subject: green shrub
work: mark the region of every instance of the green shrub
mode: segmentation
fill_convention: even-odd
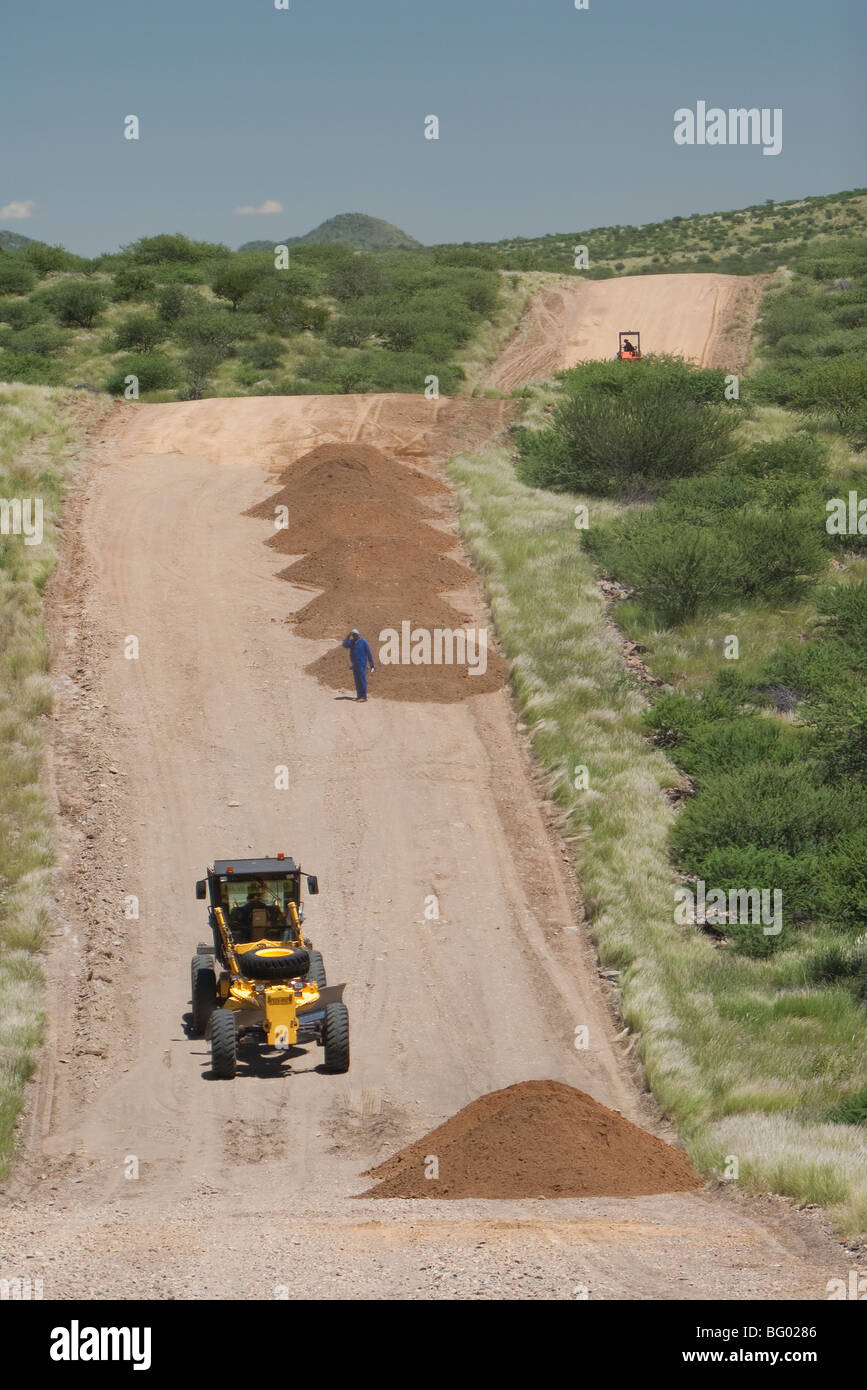
[[[775,849],[763,849],[752,845],[728,846],[709,850],[701,859],[701,876],[709,889],[718,887],[728,894],[729,890],[760,888],[780,891],[782,899],[782,913],[785,923],[818,917],[824,905],[820,881],[823,876],[822,856],[815,854],[791,855]]]
[[[85,259],[67,251],[61,246],[53,246],[40,242],[33,242],[25,247],[18,253],[35,272],[39,278],[55,272],[86,272],[88,264]]]
[[[193,264],[216,257],[225,256],[229,249],[222,245],[192,241],[181,234],[160,234],[150,237],[144,237],[123,248],[123,253],[139,264],[159,265],[163,263]]]
[[[0,256],[0,295],[12,294],[19,295],[29,294],[36,284],[36,276],[30,266],[16,253],[7,253]]]
[[[677,758],[678,764],[693,777],[697,786],[702,786],[715,777],[760,761],[793,762],[804,756],[804,735],[783,728],[777,721],[757,715],[741,715],[737,717],[701,724],[680,743]]]
[[[727,468],[743,477],[760,478],[770,474],[794,475],[814,479],[824,479],[827,475],[828,445],[822,440],[805,430],[800,430],[780,440],[768,440],[741,449],[728,461]]]
[[[595,363],[561,375],[567,390],[553,412],[552,430],[565,441],[570,462],[564,477],[559,451],[551,450],[556,475],[546,478],[539,457],[545,446],[534,440],[532,469],[542,485],[607,495],[628,493],[630,489],[659,485],[677,478],[710,471],[729,454],[731,434],[737,423],[737,412],[708,403],[708,396],[722,402],[721,374],[700,372],[676,359],[645,360],[625,368],[622,363]]]
[[[861,580],[842,584],[829,585],[818,589],[814,597],[817,610],[824,619],[823,628],[840,639],[852,653],[852,664],[859,667],[867,666],[867,581]]]
[[[60,282],[42,292],[50,308],[61,323],[67,326],[89,328],[98,320],[106,304],[105,294],[98,286],[79,279],[73,279]]]
[[[676,480],[666,489],[663,500],[658,504],[657,513],[671,520],[699,521],[714,524],[734,511],[745,506],[756,497],[756,488],[743,478],[724,475],[701,476]]]
[[[177,364],[163,354],[156,352],[148,352],[140,355],[131,355],[124,358],[114,366],[106,382],[105,388],[110,394],[123,395],[126,385],[126,377],[132,375],[138,377],[139,391],[163,390],[176,386],[180,379]]]
[[[114,335],[114,346],[116,350],[130,350],[142,352],[149,352],[167,337],[167,325],[154,315],[139,313],[128,316],[117,325]]]
[[[860,357],[839,356],[830,361],[811,366],[802,376],[793,402],[798,408],[833,415],[844,431],[852,415],[867,403],[867,363]]]
[[[787,599],[797,598],[827,567],[823,528],[816,524],[817,513],[814,509],[779,511],[748,508],[729,518],[719,532],[718,543],[732,558],[737,552],[740,563],[736,567],[737,580],[730,591],[746,598]]]
[[[276,337],[263,337],[255,340],[244,348],[241,355],[244,361],[254,368],[265,370],[278,366],[282,361],[286,348],[282,340]]]
[[[387,286],[387,281],[381,266],[373,256],[362,254],[350,254],[347,258],[338,262],[330,269],[327,279],[327,292],[340,301],[354,301],[383,292]]]
[[[727,845],[779,850],[793,856],[818,850],[837,836],[856,828],[866,806],[853,791],[815,783],[809,769],[795,764],[764,762],[718,776],[707,793],[687,801],[671,831],[671,843],[688,872],[701,873],[706,855]]]
[[[814,745],[829,777],[842,776],[854,777],[867,784],[867,690],[862,679],[851,676],[848,682],[840,681],[832,688],[810,694],[805,701],[802,713],[803,720],[814,730]]]
[[[164,288],[157,301],[157,315],[165,324],[174,324],[180,317],[192,315],[196,309],[204,302],[200,296],[179,284],[170,284]]]
[[[254,266],[230,260],[222,264],[211,277],[209,282],[215,295],[230,302],[233,310],[237,310],[242,300],[255,289],[261,277],[261,271]]]
[[[824,318],[820,308],[808,295],[806,291],[790,290],[768,296],[761,315],[760,326],[762,338],[773,347],[786,338],[797,338],[823,332]]]
[[[182,392],[182,398],[190,400],[200,399],[209,387],[213,374],[226,354],[224,350],[207,341],[194,341],[184,355],[183,368],[185,386]]]
[[[156,288],[156,279],[153,271],[145,266],[137,265],[130,265],[118,269],[113,278],[111,297],[114,301],[119,302],[152,298]]]
[[[69,342],[72,335],[50,324],[41,323],[13,332],[7,331],[3,336],[3,345],[13,353],[26,355],[35,354],[42,356],[52,356],[63,349]]]
[[[208,348],[215,362],[230,356],[239,340],[255,335],[259,325],[254,315],[204,305],[174,322],[173,336],[190,349]],[[195,358],[196,363],[205,360],[203,356]]]
[[[21,329],[43,321],[47,313],[47,307],[42,300],[35,296],[30,298],[0,300],[0,319],[11,325],[14,329]]]
[[[638,591],[640,599],[658,623],[669,626],[686,621],[711,608],[732,591],[738,581],[732,557],[720,544],[711,529],[679,521],[668,521],[651,514],[626,518],[625,524],[602,525],[587,533],[584,543],[598,561],[620,580]]]
[[[528,485],[536,487],[562,489],[568,486],[572,477],[571,457],[566,437],[549,429],[535,430],[517,428],[511,433],[519,451],[518,474],[521,480]]]
[[[58,367],[43,355],[34,353],[19,353],[12,351],[0,352],[0,382],[19,382],[42,385],[59,385],[60,375]]]

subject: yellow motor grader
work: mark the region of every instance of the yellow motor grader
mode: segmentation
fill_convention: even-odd
[[[236,1076],[239,1040],[253,1038],[266,1048],[284,1051],[309,1042],[324,1048],[324,1071],[344,1074],[349,1068],[349,1017],[342,998],[345,985],[328,986],[322,956],[302,933],[304,910],[301,901],[301,868],[283,854],[272,858],[217,861],[196,884],[196,898],[209,901],[209,918],[214,944],[200,942],[191,963],[192,1035],[209,1037],[213,1076],[226,1079]],[[306,875],[308,895],[318,894],[318,881],[314,875]]]

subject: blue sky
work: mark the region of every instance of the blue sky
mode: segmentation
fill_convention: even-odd
[[[864,21],[861,0],[594,0],[582,12],[570,0],[292,0],[279,12],[271,0],[95,0],[48,5],[7,3],[3,20],[4,77],[0,94],[0,207],[32,203],[30,217],[0,216],[0,225],[90,255],[161,230],[237,245],[249,239],[302,234],[338,211],[360,211],[392,221],[425,243],[540,235],[614,223],[634,223],[864,186]],[[757,147],[675,146],[673,111],[702,99],[710,105],[783,108],[783,152],[770,158]],[[271,200],[284,206],[276,215],[241,215],[233,210]],[[142,121],[139,142],[123,139],[123,118],[133,113]],[[424,139],[424,118],[434,113],[441,123],[438,142]]]

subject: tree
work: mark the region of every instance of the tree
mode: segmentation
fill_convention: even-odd
[[[46,292],[50,306],[61,323],[65,325],[86,328],[91,328],[100,315],[106,303],[105,295],[99,287],[81,280],[69,280],[54,286]]]
[[[167,326],[154,315],[140,313],[130,315],[120,322],[115,331],[115,349],[128,349],[149,352],[167,337]]]
[[[260,272],[253,267],[229,262],[218,269],[209,282],[216,297],[230,301],[233,311],[237,310],[241,302],[255,287],[260,278]]]

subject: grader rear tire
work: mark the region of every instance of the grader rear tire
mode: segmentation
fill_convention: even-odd
[[[323,1029],[324,1059],[324,1070],[335,1075],[349,1071],[350,1057],[349,1017],[347,1007],[341,1002],[327,1004]]]
[[[212,1070],[214,1076],[221,1079],[234,1079],[237,1068],[237,1031],[235,1018],[232,1010],[220,1009],[211,1014],[210,1027]]]

